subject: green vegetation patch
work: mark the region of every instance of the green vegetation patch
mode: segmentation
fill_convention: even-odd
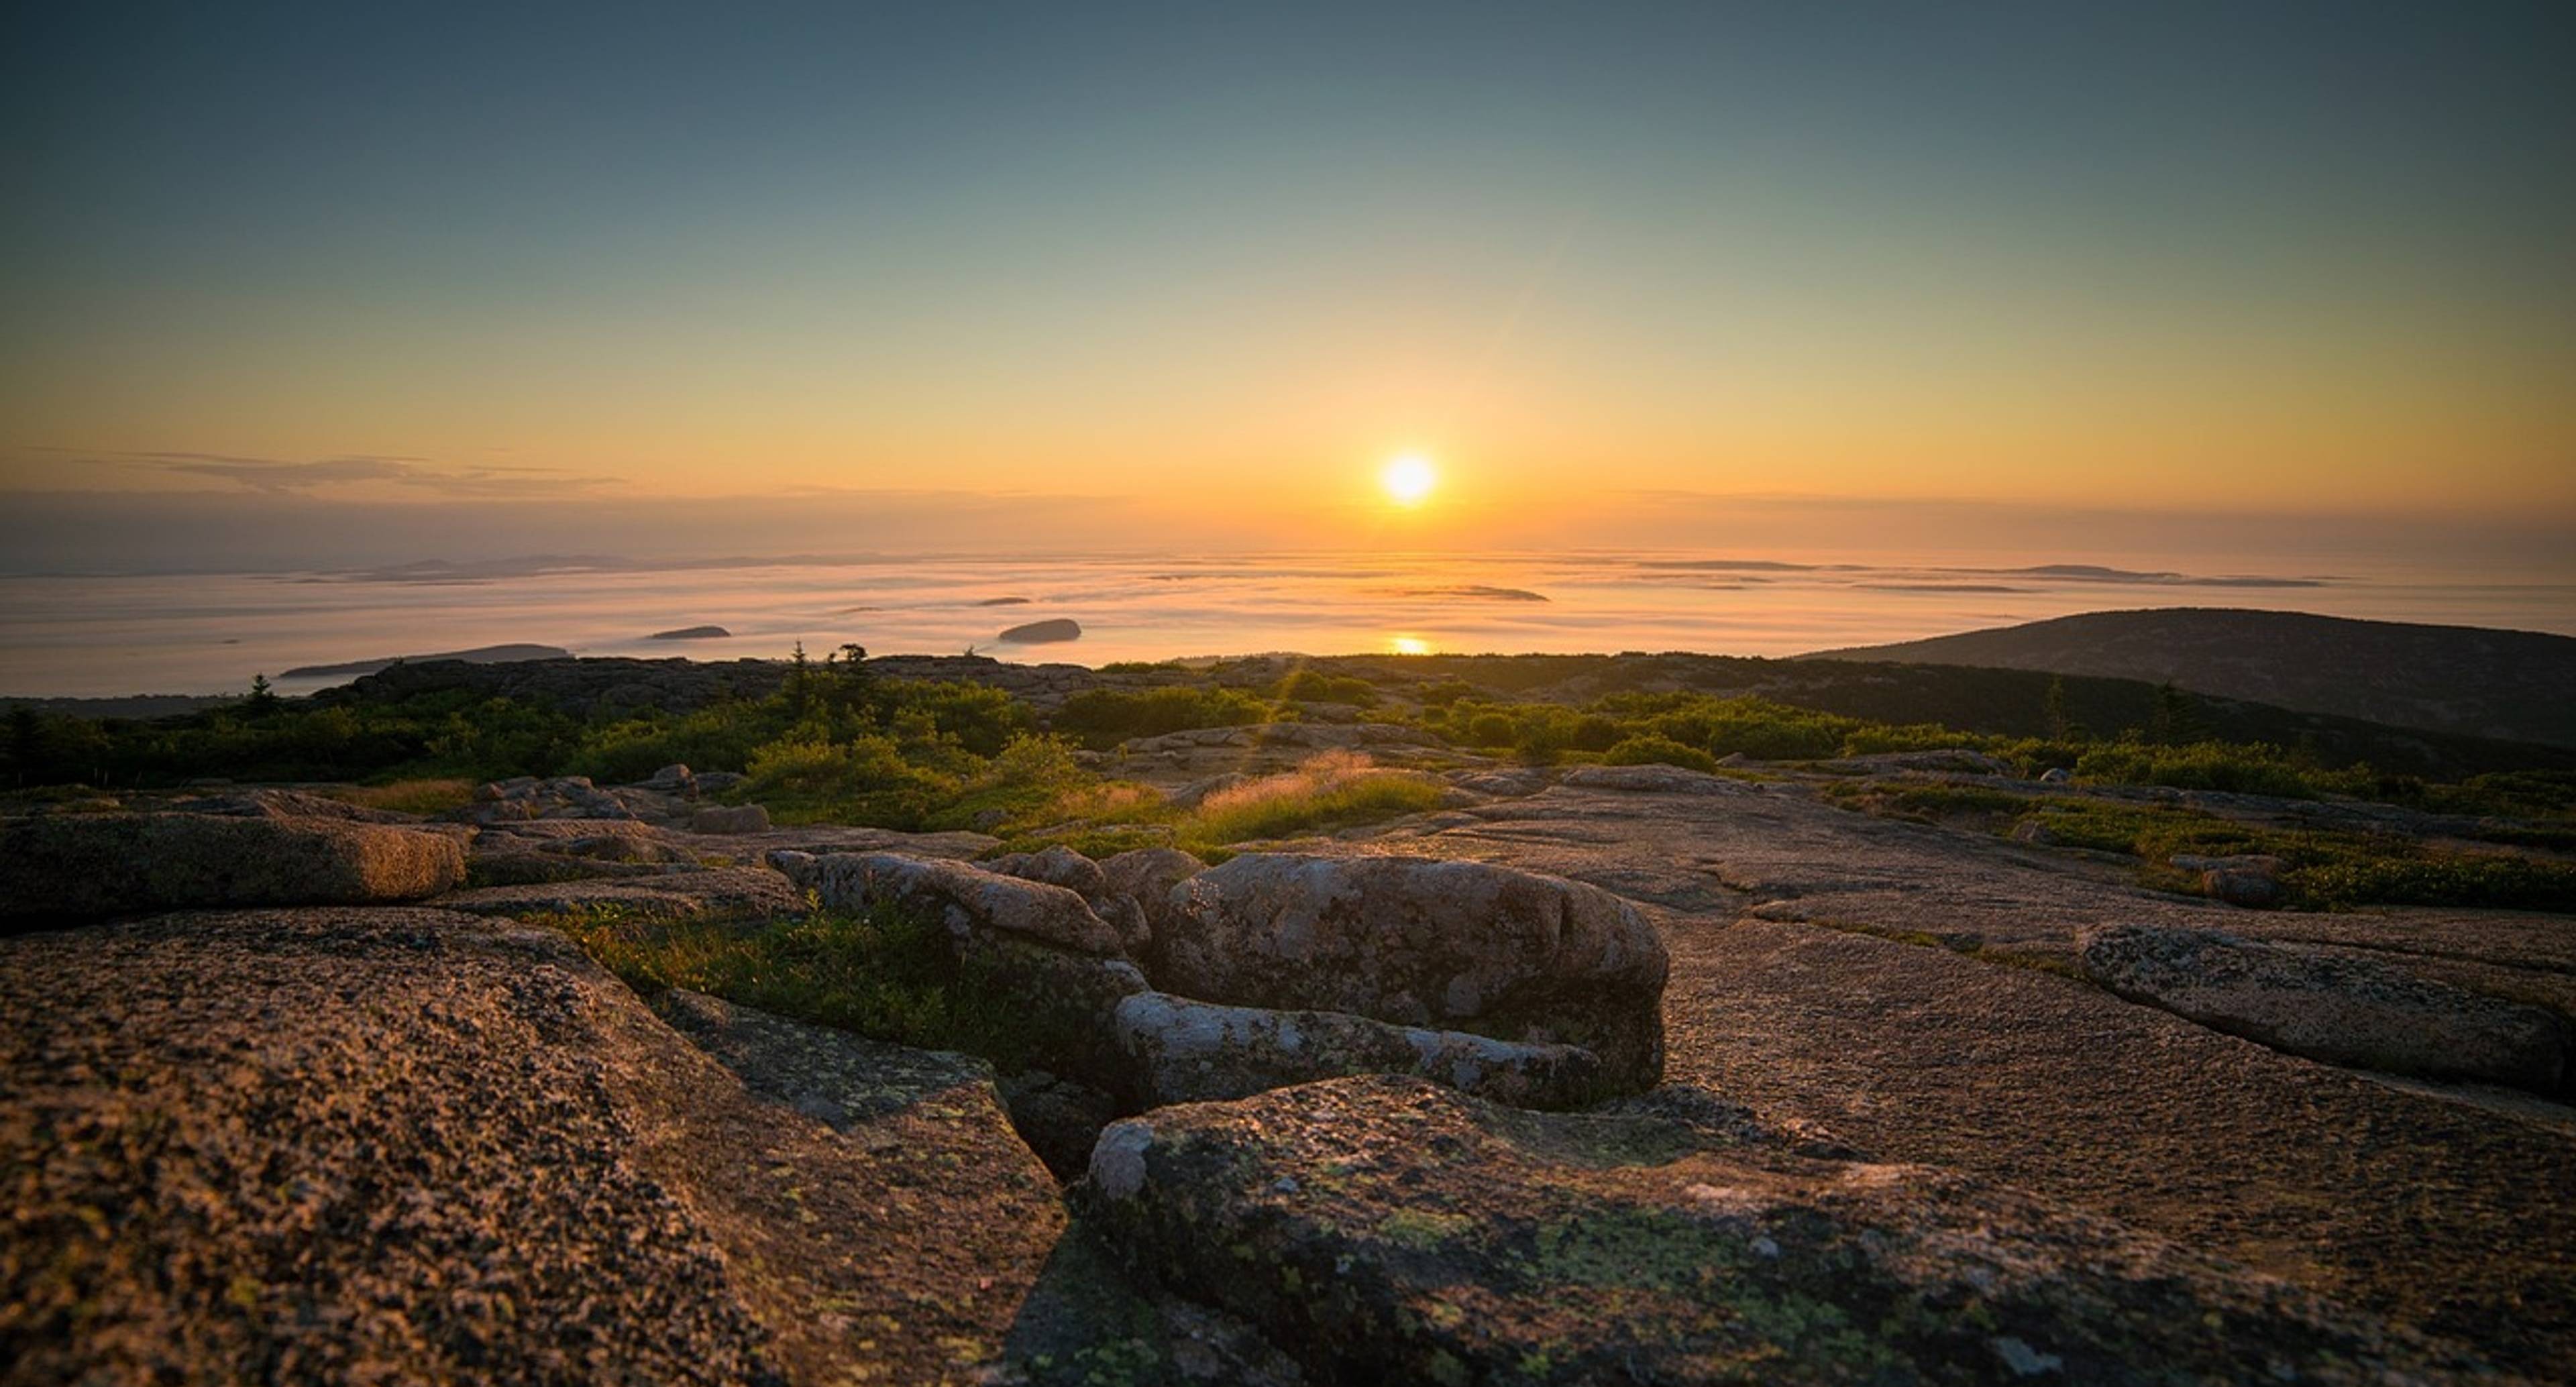
[[[2266,855],[2282,860],[2281,879],[2295,909],[2336,910],[2368,905],[2420,905],[2561,911],[2576,909],[2576,863],[2497,853],[2462,852],[2403,838],[2358,833],[2281,830],[2188,809],[2050,800],[2025,817],[2045,833],[2045,841],[2136,857],[2146,885],[2196,892],[2199,879],[2167,865],[2174,855]]]
[[[1324,753],[1294,771],[1254,780],[1213,794],[1176,825],[1179,844],[1196,852],[1250,840],[1358,825],[1438,808],[1445,790],[1437,779],[1417,773],[1373,768],[1366,758],[1345,753]]]
[[[1052,719],[1053,730],[1092,750],[1111,750],[1124,740],[1203,728],[1262,724],[1273,720],[1275,710],[1269,701],[1241,690],[1215,687],[1176,686],[1138,691],[1096,689],[1069,697]]]
[[[323,791],[327,797],[368,808],[421,815],[432,815],[461,807],[472,801],[475,785],[472,781],[456,778],[408,779],[375,786],[338,786]]]
[[[767,1012],[917,1048],[959,1051],[985,1056],[1006,1072],[1025,1068],[1038,1054],[1043,1038],[980,972],[977,963],[958,959],[946,932],[938,923],[891,911],[852,913],[821,911],[779,921],[646,920],[613,909],[533,919],[561,929],[601,964],[646,995],[673,987],[702,992]]]
[[[1577,708],[1548,703],[1500,703],[1444,685],[1440,700],[1426,700],[1421,724],[1456,744],[1481,749],[1509,749],[1527,760],[1547,763],[1570,754],[1607,754],[1626,743],[1639,743],[1623,755],[1704,769],[1722,757],[1737,754],[1763,760],[1815,760],[1867,752],[1986,746],[1993,740],[1936,726],[1876,723],[1752,697],[1722,697],[1690,692],[1614,693]]]
[[[1718,771],[1717,759],[1706,752],[1662,736],[1648,734],[1628,737],[1612,745],[1602,756],[1603,765],[1667,764],[1709,773]]]
[[[1380,702],[1380,691],[1366,679],[1343,675],[1332,675],[1309,668],[1296,671],[1281,681],[1274,690],[1276,697],[1290,701],[1346,704],[1368,707]]]

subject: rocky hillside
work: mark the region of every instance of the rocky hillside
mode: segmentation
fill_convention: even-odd
[[[1904,643],[1818,652],[1805,659],[1885,661],[2027,670],[2170,683],[2200,693],[2453,734],[2576,747],[2576,638],[2538,633],[2344,619],[2291,612],[2181,608],[2092,613]]]
[[[2576,936],[2565,913],[2396,905],[2333,913],[2278,908],[2348,868],[2321,845],[2491,836],[2476,861],[2563,873],[2564,853],[2506,843],[2552,829],[2379,805],[2069,782],[1956,750],[1697,772],[1666,764],[1530,765],[1405,742],[1437,807],[1324,837],[1228,843],[1215,865],[1177,849],[1007,851],[990,835],[772,823],[759,805],[711,801],[735,776],[671,766],[644,782],[498,781],[432,818],[279,788],[41,799],[0,817],[0,1169],[0,1382],[1413,1383],[2527,1383],[2576,1377]],[[1143,784],[1261,771],[1346,728],[1286,724],[1130,740],[1108,758]],[[2103,825],[2175,829],[2106,851]]]

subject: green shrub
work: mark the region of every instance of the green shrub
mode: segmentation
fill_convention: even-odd
[[[2262,744],[2239,745],[2205,742],[2183,747],[2164,747],[2136,741],[2090,747],[2077,761],[2073,770],[2079,779],[2105,783],[2147,785],[2292,798],[2318,798],[2330,778],[2296,764],[2278,748]]]
[[[1271,720],[1271,708],[1266,702],[1241,690],[1182,686],[1141,691],[1091,690],[1068,698],[1052,720],[1053,731],[1072,737],[1088,749],[1109,750],[1124,740],[1200,728],[1258,724]]]
[[[1783,717],[1758,709],[1716,719],[1704,744],[1711,755],[1718,757],[1735,754],[1766,760],[1806,760],[1832,757],[1841,753],[1844,733],[1837,720],[1818,715]]]
[[[1419,701],[1427,708],[1446,708],[1463,700],[1472,700],[1480,696],[1476,686],[1451,677],[1426,686],[1419,692]]]
[[[995,757],[1011,740],[1037,731],[1034,711],[1001,689],[963,682],[921,681],[881,681],[878,698],[884,724],[896,728],[908,722],[928,729],[978,757]]]
[[[1010,740],[997,756],[977,768],[952,800],[927,816],[932,828],[986,828],[985,816],[998,813],[1001,832],[1063,818],[1075,793],[1100,783],[1075,761],[1070,743],[1053,735],[1021,735]]]
[[[1498,747],[1511,744],[1516,736],[1517,728],[1514,720],[1506,714],[1495,711],[1480,711],[1470,716],[1463,730],[1463,736],[1467,745],[1482,747]]]
[[[1329,675],[1310,668],[1296,671],[1281,681],[1274,692],[1277,697],[1295,701],[1351,704],[1365,707],[1375,704],[1381,698],[1378,689],[1366,680],[1354,677]]]
[[[738,705],[716,705],[676,716],[660,715],[624,720],[585,731],[568,767],[603,783],[627,783],[645,779],[662,767],[679,762],[698,770],[740,771],[747,767],[756,748],[783,730],[776,717],[762,717],[759,710]]]
[[[786,738],[760,748],[750,760],[748,780],[736,790],[736,798],[763,802],[781,822],[838,822],[915,831],[925,828],[930,816],[956,796],[962,787],[955,777],[910,761],[893,740],[880,735],[866,735],[844,742]]]
[[[1611,765],[1666,764],[1712,773],[1717,770],[1716,760],[1705,752],[1662,736],[1645,735],[1626,738],[1611,746],[1603,756],[1604,763]]]
[[[2366,904],[2449,906],[2563,912],[2576,910],[2576,863],[2496,855],[2458,855],[2430,857],[2355,857],[2288,870],[2282,878],[2300,902],[2314,908],[2337,909]]]
[[[1953,749],[1978,749],[1987,739],[1949,729],[1936,724],[1922,723],[1905,725],[1865,724],[1853,727],[1844,733],[1839,755],[1856,756],[1896,752]]]

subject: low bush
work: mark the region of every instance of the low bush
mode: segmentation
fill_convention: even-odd
[[[781,823],[839,822],[916,831],[927,827],[931,815],[953,802],[964,788],[959,778],[907,758],[898,743],[883,735],[864,734],[844,742],[809,737],[784,739],[762,746],[751,758],[748,778],[733,797],[763,803]]]
[[[761,745],[784,731],[783,717],[761,715],[759,709],[735,705],[718,705],[675,716],[658,714],[623,720],[585,731],[566,768],[603,784],[629,783],[647,778],[664,765],[685,764],[697,770],[744,770]]]
[[[1284,678],[1276,687],[1274,696],[1286,700],[1371,706],[1379,701],[1380,693],[1372,683],[1356,677],[1328,675],[1313,669],[1301,669]]]
[[[1225,688],[1178,686],[1140,691],[1096,689],[1069,697],[1051,720],[1053,730],[1092,750],[1110,750],[1124,740],[1202,728],[1257,724],[1271,721],[1272,709],[1266,701],[1243,691]]]
[[[2513,856],[2459,854],[2434,856],[2350,856],[2284,872],[2284,881],[2302,903],[2321,909],[2338,909],[2367,904],[2452,906],[2563,912],[2576,910],[2576,863],[2538,860]]]
[[[1603,763],[1611,765],[1665,764],[1711,773],[1717,770],[1716,759],[1705,752],[1665,737],[1645,735],[1628,737],[1613,744],[1603,755]]]
[[[2239,745],[2211,742],[2175,747],[2132,741],[2097,745],[2085,751],[2073,768],[2078,779],[2100,783],[2171,786],[2177,788],[2307,799],[2318,798],[2342,779],[2298,764],[2279,748],[2263,744]]]

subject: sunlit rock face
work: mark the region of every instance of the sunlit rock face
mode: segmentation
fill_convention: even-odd
[[[38,928],[45,924],[134,911],[194,907],[392,902],[422,898],[452,888],[465,878],[465,859],[457,839],[446,834],[334,818],[192,813],[84,813],[47,815],[21,820],[0,831],[0,928]]]
[[[1161,989],[1190,997],[1245,1006],[1346,1012],[1400,1025],[1472,1032],[1509,1041],[1582,1046],[1599,1057],[1606,1081],[1620,1088],[1648,1088],[1660,1076],[1663,1052],[1660,1000],[1669,964],[1661,939],[1637,910],[1606,891],[1564,879],[1472,862],[1395,858],[1340,859],[1249,853],[1178,884],[1171,890],[1172,923],[1157,937],[1153,979]]]

